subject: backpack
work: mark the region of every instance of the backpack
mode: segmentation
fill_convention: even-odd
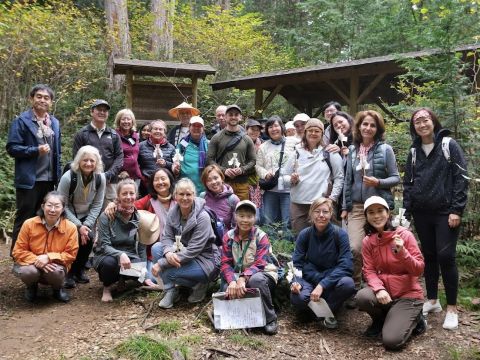
[[[443,154],[445,158],[448,163],[451,163],[451,159],[449,146],[451,139],[451,137],[443,137],[442,140],[441,145]],[[413,146],[410,150],[412,156],[411,165],[411,173],[412,175],[411,182],[413,182],[414,173],[414,169],[416,161],[416,150]]]
[[[208,207],[209,206],[204,206],[204,210],[206,211],[210,218],[210,224],[215,235],[215,239],[214,243],[219,247],[221,247],[223,243],[223,238],[225,227],[225,226],[222,221],[219,220],[214,210]]]
[[[322,150],[323,158],[325,159],[323,159],[327,164],[327,165],[329,168],[331,175],[333,172],[330,160],[330,154],[328,151],[324,150]],[[296,158],[297,162],[300,155],[298,150],[296,149],[295,148],[296,156]]]
[[[62,175],[66,173],[68,171],[70,171],[70,178],[71,176],[70,182],[68,198],[69,202],[73,207],[73,195],[78,183],[78,180],[77,173],[73,171],[71,171],[71,166],[72,162],[67,162],[63,169]],[[99,189],[101,185],[101,176],[98,174],[94,173],[94,177],[96,189]]]

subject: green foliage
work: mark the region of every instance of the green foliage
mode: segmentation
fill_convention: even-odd
[[[70,113],[98,89],[104,87],[106,58],[101,24],[97,15],[87,9],[81,11],[69,1],[52,0],[45,5],[35,1],[27,2],[15,2],[11,4],[0,4],[0,16],[1,20],[0,33],[2,40],[0,47],[0,94],[0,125],[5,126],[6,122],[26,107],[26,96],[30,87],[36,83],[48,83],[56,92],[56,102],[53,112],[61,118]]]
[[[133,337],[123,342],[115,348],[116,354],[130,359],[141,360],[171,360],[173,351],[178,350],[186,357],[188,350],[186,347],[177,345],[164,341],[158,341],[144,335]]]
[[[454,347],[452,347],[447,349],[448,351],[449,359],[456,360],[480,360],[480,351],[479,349],[474,347],[472,348],[466,349]]]
[[[265,344],[262,340],[256,339],[252,337],[246,336],[243,333],[237,332],[234,333],[228,336],[228,339],[233,342],[239,345],[249,347],[253,349],[258,349],[262,348],[266,345]]]
[[[168,336],[174,334],[179,330],[181,325],[179,321],[174,320],[172,321],[168,321],[160,322],[156,327],[160,332]]]
[[[191,10],[187,5],[178,11],[174,26],[175,52],[174,56],[175,60],[182,62],[208,63],[217,69],[216,79],[218,80],[275,69],[292,67],[294,63],[292,54],[275,46],[271,38],[263,29],[263,20],[259,13],[241,13],[242,8],[236,8],[232,10],[219,11],[218,7],[213,6],[204,8],[204,17],[195,17],[191,15]]]

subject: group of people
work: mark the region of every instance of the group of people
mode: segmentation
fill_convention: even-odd
[[[386,348],[397,349],[403,346],[411,335],[426,330],[425,314],[442,311],[438,296],[438,279],[441,271],[448,305],[443,328],[454,329],[458,326],[457,308],[458,272],[455,261],[455,251],[461,219],[467,200],[466,162],[461,148],[442,127],[435,114],[426,107],[415,111],[410,120],[410,131],[413,141],[408,157],[403,184],[405,217],[413,220],[421,245],[421,252],[408,225],[391,221],[395,205],[392,189],[401,182],[393,148],[385,142],[385,123],[381,114],[373,110],[360,111],[354,119],[336,102],[328,102],[322,109],[323,121],[301,113],[285,124],[275,115],[264,121],[249,119],[244,123],[241,109],[238,105],[220,106],[216,109],[217,124],[211,129],[209,140],[199,110],[184,102],[168,112],[181,123],[168,132],[164,120],[154,120],[137,132],[135,116],[129,108],[119,111],[115,119],[116,130],[107,126],[110,106],[106,100],[96,100],[91,107],[92,122],[75,133],[73,160],[62,172],[59,121],[48,111],[54,100],[54,92],[46,85],[36,85],[30,92],[31,108],[12,121],[6,150],[15,160],[16,214],[11,253],[15,261],[14,271],[26,285],[25,299],[35,301],[39,283],[50,284],[59,301],[69,301],[69,294],[64,290],[90,281],[84,269],[93,249],[93,265],[103,285],[102,302],[112,301],[113,284],[121,284],[126,277],[120,273],[136,262],[146,262],[148,271],[143,282],[149,287],[162,283],[165,294],[159,305],[168,310],[179,300],[179,285],[192,289],[188,302],[197,303],[205,298],[209,284],[220,276],[222,288],[230,298],[242,298],[248,288],[259,288],[266,318],[265,333],[274,335],[279,329],[271,295],[279,276],[269,239],[272,234],[264,225],[280,224],[282,237],[295,242],[291,288],[291,304],[301,312],[310,312],[309,303],[324,299],[335,315],[345,304],[367,312],[373,319],[366,336],[382,336]],[[339,326],[335,316],[321,319],[327,329]],[[419,279],[424,272],[428,299],[425,303]]]

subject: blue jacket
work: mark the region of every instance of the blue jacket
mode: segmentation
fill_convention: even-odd
[[[319,284],[325,289],[329,289],[335,286],[338,281],[344,277],[351,277],[353,270],[352,254],[350,248],[348,236],[346,231],[330,223],[322,233],[319,233],[317,229],[313,226],[304,229],[299,233],[292,259],[295,267],[303,272],[303,279],[315,286]]]
[[[32,109],[24,112],[14,119],[10,128],[6,148],[9,155],[15,158],[15,177],[14,184],[16,188],[25,189],[33,189],[36,179],[36,167],[38,155],[38,141],[36,135],[37,129],[33,122],[35,117]],[[54,182],[57,183],[61,176],[61,139],[59,121],[53,115],[49,115],[54,133],[54,137],[53,152],[54,162],[53,166]]]

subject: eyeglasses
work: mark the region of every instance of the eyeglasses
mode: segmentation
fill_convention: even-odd
[[[44,205],[46,208],[55,209],[55,210],[60,209],[63,207],[61,204],[57,204],[45,203]]]
[[[309,129],[305,131],[310,134],[318,134],[323,132],[321,130]]]
[[[314,209],[313,214],[317,216],[319,215],[323,215],[325,216],[330,214],[331,213],[330,210],[315,210]]]

